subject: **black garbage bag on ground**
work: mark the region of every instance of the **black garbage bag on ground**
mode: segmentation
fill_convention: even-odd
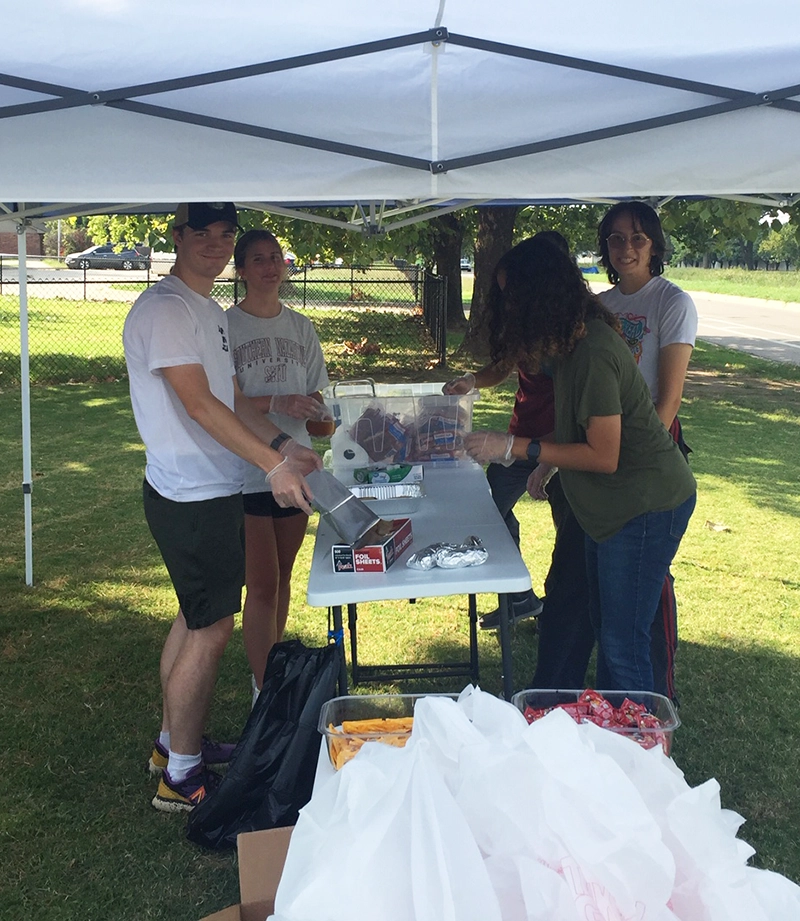
[[[341,648],[333,644],[318,648],[307,648],[299,640],[277,643],[270,652],[261,692],[243,730],[226,773],[217,789],[193,809],[188,818],[187,837],[194,843],[214,849],[234,848],[238,833],[295,824],[299,811],[310,799],[317,765],[321,739],[317,727],[321,706],[335,696],[340,667]]]

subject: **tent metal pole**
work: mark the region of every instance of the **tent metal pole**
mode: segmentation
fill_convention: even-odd
[[[25,579],[28,586],[33,586],[32,509],[32,472],[31,449],[30,397],[28,314],[27,275],[27,221],[19,221],[18,226],[18,269],[20,312],[20,350],[23,469],[23,480],[22,485],[24,509],[25,551]]]

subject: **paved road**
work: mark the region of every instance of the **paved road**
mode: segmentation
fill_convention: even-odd
[[[739,350],[768,360],[800,364],[800,304],[791,304],[754,298],[746,298],[729,295],[715,295],[699,292],[691,292],[699,314],[698,338],[722,346]]]
[[[697,307],[699,319],[698,338],[723,347],[734,349],[768,360],[800,364],[800,304],[765,300],[761,299],[691,291],[691,295]],[[599,282],[591,284],[593,289],[598,292],[610,286]]]

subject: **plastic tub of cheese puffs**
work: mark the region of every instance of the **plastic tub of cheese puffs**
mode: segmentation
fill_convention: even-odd
[[[363,695],[356,694],[335,698],[325,703],[321,709],[318,727],[321,734],[325,736],[330,760],[336,771],[353,758],[364,744],[373,741],[403,748],[410,737],[413,726],[413,715],[416,702],[424,697],[432,696],[458,698],[458,694],[434,694]]]

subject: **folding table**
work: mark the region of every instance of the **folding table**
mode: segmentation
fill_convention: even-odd
[[[413,543],[385,573],[338,573],[333,571],[331,550],[338,537],[324,520],[319,521],[307,592],[309,605],[329,608],[332,619],[332,636],[342,649],[342,671],[340,677],[340,693],[347,693],[347,683],[342,612],[346,605],[348,609],[354,683],[434,676],[470,675],[475,682],[478,674],[475,594],[496,592],[500,597],[500,634],[504,696],[510,700],[513,686],[507,595],[531,588],[530,575],[493,501],[483,469],[471,460],[462,459],[454,462],[427,464],[424,473],[425,495],[418,510],[411,514]],[[364,666],[357,659],[357,605],[362,602],[399,600],[456,595],[469,595],[470,637],[470,660],[462,663],[393,664]],[[488,553],[487,561],[481,565],[454,569],[435,568],[425,571],[408,568],[406,562],[412,553],[436,542],[462,543],[470,534],[479,537]]]

